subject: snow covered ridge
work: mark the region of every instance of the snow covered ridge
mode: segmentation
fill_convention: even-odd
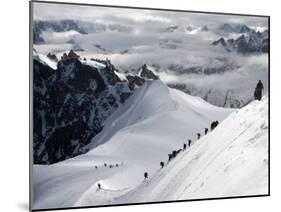
[[[226,197],[268,194],[268,119],[268,97],[264,96],[261,102],[255,101],[249,105],[231,114],[212,132],[195,143],[190,149],[175,160],[167,165],[164,169],[156,173],[145,183],[140,185],[135,189],[120,197],[117,201],[135,202],[144,201],[152,201],[175,200],[196,199],[218,197]]]
[[[118,71],[108,59],[104,60],[80,58],[72,49],[68,54],[64,53],[58,62],[55,55],[49,53],[47,56],[37,53],[34,49],[33,53],[34,57],[34,162],[37,164],[49,164],[70,158],[88,151],[85,147],[103,128],[104,123],[107,118],[134,93],[135,90],[145,82],[144,77],[136,77],[132,76],[128,78]]]
[[[96,138],[99,144],[95,149],[94,139],[88,146],[91,150],[85,154],[49,166],[35,165],[33,170],[34,188],[34,209],[63,207],[86,206],[178,200],[205,198],[268,194],[268,96],[263,97],[262,101],[254,101],[244,108],[236,110],[221,108],[211,105],[200,98],[191,96],[174,89],[170,89],[160,81],[146,81],[133,95],[106,120],[103,131]],[[175,150],[181,149],[188,139],[192,140],[191,146],[168,162],[168,154]],[[217,119],[221,123],[212,131],[204,136],[204,128],[209,127],[211,122]],[[148,172],[148,179],[144,180],[144,172]],[[201,138],[197,140],[196,133],[201,133]],[[164,168],[160,167],[160,161],[164,162]],[[99,190],[97,184],[102,185]],[[109,168],[112,164],[116,165]]]

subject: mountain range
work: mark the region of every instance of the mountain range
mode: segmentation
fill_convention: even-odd
[[[222,37],[219,39],[213,42],[212,45],[217,46],[221,46],[228,52],[235,51],[239,53],[245,54],[254,53],[268,53],[269,49],[269,39],[268,30],[266,30],[262,32],[251,30],[245,26],[245,27],[240,28],[240,32],[241,32],[245,33],[243,34],[237,38],[233,38],[227,39]]]
[[[131,31],[131,28],[120,24],[114,24],[94,23],[85,21],[81,21],[69,19],[66,19],[62,20],[35,20],[33,23],[33,40],[34,44],[41,44],[45,43],[44,37],[41,35],[45,32],[66,32],[73,31],[78,33],[82,35],[86,35],[92,33],[96,33],[108,31],[114,31],[127,32]]]
[[[162,26],[158,28],[151,28],[156,31],[151,35],[146,33],[143,39],[130,27],[123,24],[110,24],[70,20],[52,21],[38,20],[34,22],[34,41],[37,50],[41,53],[46,55],[51,51],[53,56],[60,57],[63,53],[64,49],[73,49],[81,55],[87,57],[112,58],[115,66],[123,73],[128,73],[130,80],[135,81],[138,74],[138,67],[142,66],[145,61],[149,67],[156,69],[155,73],[164,82],[171,87],[179,89],[189,94],[199,96],[209,102],[218,106],[239,108],[245,105],[252,99],[254,86],[257,81],[262,80],[265,84],[267,80],[266,73],[267,68],[266,59],[262,56],[268,53],[269,43],[268,30],[260,31],[245,24],[224,23],[215,27],[206,24],[196,25],[191,24]],[[234,75],[232,86],[222,84],[224,80],[214,80],[222,77],[229,78],[229,75]],[[202,84],[200,78],[206,80],[209,85]],[[111,37],[116,37],[116,40],[112,40]],[[139,84],[143,79],[138,79]],[[236,84],[242,85],[237,88]],[[193,82],[190,78],[194,78]],[[49,32],[56,32],[55,34]],[[67,44],[60,44],[64,42]]]

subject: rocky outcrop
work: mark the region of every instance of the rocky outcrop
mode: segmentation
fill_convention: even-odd
[[[126,76],[129,82],[129,85],[130,89],[135,89],[135,88],[140,86],[144,84],[143,83],[146,81],[144,79],[138,76],[130,75],[128,75]]]
[[[63,61],[77,59],[79,58],[79,54],[78,56],[73,50],[69,50],[71,51],[67,54],[68,53],[64,53],[61,57],[62,62]]]
[[[47,56],[49,59],[55,62],[58,62],[58,59],[56,55],[51,53],[48,53]]]
[[[34,49],[33,54],[34,71],[33,98],[34,103],[33,108],[34,126],[33,131],[34,147],[34,164],[52,164],[84,153],[88,151],[87,146],[90,142],[95,146],[95,136],[103,130],[104,124],[108,117],[134,93],[135,89],[143,85],[146,79],[159,79],[145,66],[142,67],[142,77],[133,75],[125,76],[115,67],[109,59],[104,60],[92,58],[89,60],[80,57],[77,53],[72,50],[64,54],[55,66],[50,67],[43,56],[39,54]],[[54,62],[56,59],[56,55],[50,53],[46,56]],[[54,67],[57,67],[55,71]]]
[[[140,77],[147,79],[154,80],[159,80],[159,76],[156,75],[153,71],[149,70],[146,64],[145,64],[141,67],[140,74],[139,73]]]
[[[82,60],[74,51],[71,51],[59,61],[57,67],[57,71],[51,68],[38,57],[34,56],[34,85],[33,89],[34,97],[34,162],[36,164],[50,164],[70,158],[88,151],[85,147],[90,141],[94,142],[93,138],[102,130],[106,119],[122,104],[126,101],[133,92],[133,88],[129,84],[127,80],[122,81],[116,72],[116,68],[109,61],[105,60],[100,63],[100,68],[92,66]]]

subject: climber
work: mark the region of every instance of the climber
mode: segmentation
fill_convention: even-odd
[[[216,128],[219,123],[218,121],[215,121],[211,123],[211,128],[210,126],[211,130],[212,130]]]
[[[254,94],[254,98],[257,100],[261,100],[262,96],[262,90],[264,89],[263,84],[261,81],[260,79],[256,86]]]
[[[144,174],[144,179],[147,179],[148,177],[148,173],[146,171]]]
[[[208,128],[205,128],[205,136],[208,132]]]
[[[172,154],[168,154],[168,161],[169,161],[173,158]]]
[[[187,150],[186,149],[186,144],[184,142],[183,147],[183,151]]]

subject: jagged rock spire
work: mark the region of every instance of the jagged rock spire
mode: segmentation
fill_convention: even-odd
[[[48,53],[47,57],[52,60],[56,62],[58,62],[58,59],[56,55],[51,53]]]
[[[77,54],[71,49],[67,55],[65,52],[61,58],[61,60],[77,59],[80,57],[78,54]]]

